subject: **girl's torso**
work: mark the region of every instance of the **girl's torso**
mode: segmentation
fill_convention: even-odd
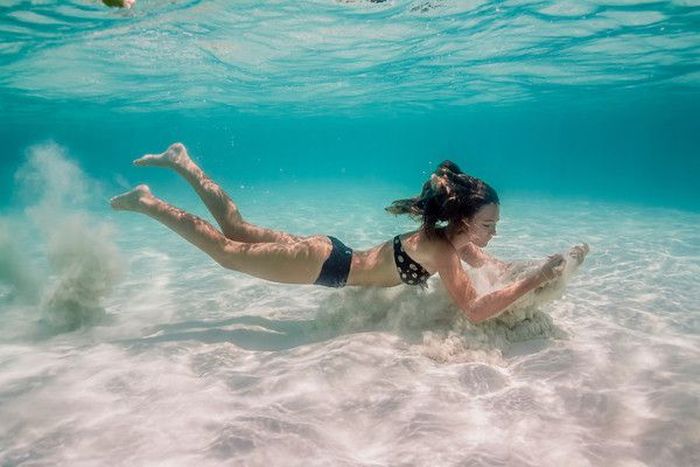
[[[411,264],[415,262],[419,267],[403,268],[402,258],[397,259],[395,253],[394,238],[371,249],[362,251],[354,251],[352,261],[350,273],[348,277],[347,285],[354,286],[370,286],[389,287],[413,280],[417,286],[420,282],[420,266],[430,275],[436,272],[434,253],[438,242],[445,242],[441,235],[434,239],[428,239],[422,231],[415,231],[398,236],[403,252],[409,257],[405,260]],[[401,269],[409,276],[402,280]],[[416,272],[418,277],[411,279],[411,271]]]

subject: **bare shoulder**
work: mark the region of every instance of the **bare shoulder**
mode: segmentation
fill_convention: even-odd
[[[435,259],[438,269],[444,270],[442,269],[449,268],[462,270],[462,264],[458,253],[455,249],[452,244],[445,240],[443,241],[437,244],[434,251]]]
[[[425,237],[421,245],[421,253],[424,255],[426,263],[431,266],[434,271],[437,271],[444,268],[445,266],[458,260],[458,254],[450,242],[441,236],[431,238]]]

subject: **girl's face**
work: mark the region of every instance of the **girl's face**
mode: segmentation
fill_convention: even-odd
[[[499,206],[493,202],[480,208],[470,219],[465,219],[463,224],[465,228],[463,234],[467,241],[481,248],[486,247],[492,237],[496,235],[496,225],[500,219],[499,214]]]

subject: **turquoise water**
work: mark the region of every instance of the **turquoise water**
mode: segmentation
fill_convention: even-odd
[[[397,1],[376,2],[319,0],[305,2],[141,1],[130,11],[110,10],[93,1],[14,1],[0,5],[0,316],[0,465],[221,465],[700,465],[699,336],[700,215],[698,208],[700,109],[700,6],[697,2]],[[591,254],[545,295],[527,298],[500,319],[474,327],[459,316],[436,277],[425,292],[409,288],[340,290],[273,284],[225,270],[149,218],[108,210],[106,199],[139,183],[148,182],[155,193],[204,217],[209,216],[188,185],[166,170],[131,167],[130,161],[144,153],[161,151],[174,141],[184,141],[196,161],[226,188],[250,221],[300,234],[329,233],[362,250],[416,226],[382,211],[392,200],[415,193],[437,163],[448,157],[497,188],[502,200],[499,234],[487,249],[496,257],[527,264],[586,240]],[[469,269],[480,291],[486,292],[509,281]]]

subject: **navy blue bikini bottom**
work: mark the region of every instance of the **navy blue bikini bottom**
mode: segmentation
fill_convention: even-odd
[[[323,264],[318,278],[313,284],[339,288],[345,286],[349,275],[352,259],[352,249],[348,247],[335,237],[328,236],[332,244],[332,250],[330,254]]]

